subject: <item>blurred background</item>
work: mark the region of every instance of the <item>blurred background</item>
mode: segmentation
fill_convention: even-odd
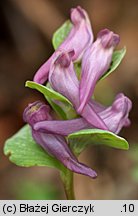
[[[110,104],[117,93],[122,92],[128,96],[133,101],[133,108],[130,114],[130,118],[132,123],[130,127],[123,129],[120,135],[126,138],[130,144],[130,149],[126,151],[117,150],[100,146],[90,148],[80,156],[80,161],[84,162],[96,170],[98,174],[98,178],[95,181],[85,176],[75,174],[75,190],[77,199],[138,199],[138,102],[138,62],[137,58],[138,54],[138,4],[137,0],[133,0],[129,1],[121,0],[112,1],[108,0],[71,0],[69,1],[63,0],[3,0],[0,3],[0,199],[65,199],[63,188],[59,178],[59,173],[54,169],[37,167],[29,168],[25,168],[19,167],[9,162],[8,158],[3,155],[3,148],[5,140],[16,132],[20,128],[24,125],[22,118],[22,114],[25,107],[28,103],[38,99],[43,100],[42,96],[35,91],[25,88],[24,84],[26,80],[32,80],[33,76],[42,63],[50,56],[53,51],[51,40],[53,32],[69,17],[70,8],[80,5],[86,9],[90,17],[95,35],[103,28],[108,28],[119,34],[121,38],[121,42],[117,49],[127,46],[127,53],[122,63],[116,71],[108,78],[98,84],[95,93],[97,99],[106,105]]]

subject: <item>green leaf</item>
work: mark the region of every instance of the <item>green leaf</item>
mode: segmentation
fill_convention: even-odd
[[[129,146],[127,142],[124,138],[120,137],[113,133],[108,131],[97,129],[88,129],[86,130],[82,130],[69,135],[68,138],[70,145],[74,152],[75,153],[78,155],[79,154],[90,145],[104,145],[115,148],[127,150],[129,147]]]
[[[51,156],[38,145],[33,139],[31,134],[31,130],[29,126],[27,125],[26,125],[21,129],[13,136],[6,141],[4,148],[4,154],[7,156],[9,156],[10,161],[14,163],[19,166],[29,167],[34,166],[43,166],[54,167],[60,170],[64,170],[64,168],[62,164],[57,160],[53,157]]]
[[[70,20],[68,20],[53,34],[52,43],[55,50],[59,47],[59,46],[64,40],[66,38],[72,27],[72,22],[71,24]]]
[[[50,88],[47,87],[40,84],[36,83],[32,81],[27,81],[25,85],[27,87],[37,90],[42,93],[45,97],[47,96],[53,99],[68,103],[68,104],[72,105],[70,101],[65,97],[59,93]]]
[[[108,70],[100,79],[101,81],[103,79],[112,73],[119,65],[123,59],[126,53],[126,49],[124,46],[124,48],[120,50],[114,51],[112,58],[112,60],[110,68]]]

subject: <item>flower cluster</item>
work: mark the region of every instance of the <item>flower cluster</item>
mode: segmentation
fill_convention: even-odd
[[[85,10],[78,6],[77,8],[71,9],[71,17],[72,27],[67,37],[48,60],[43,64],[34,76],[34,82],[42,84],[48,81],[53,89],[67,98],[72,104],[79,118],[68,120],[54,120],[50,112],[50,107],[40,102],[35,102],[28,105],[24,112],[24,120],[31,126],[33,138],[39,144],[51,155],[55,157],[62,162],[64,166],[74,172],[83,174],[94,178],[97,176],[96,172],[85,165],[79,162],[75,156],[71,151],[67,142],[66,136],[72,133],[83,129],[94,128],[110,131],[118,135],[122,127],[130,125],[130,121],[128,117],[132,105],[130,100],[125,95],[121,93],[117,95],[112,105],[108,107],[105,107],[97,102],[92,97],[97,81],[104,75],[109,68],[112,60],[113,51],[118,44],[120,39],[118,35],[107,29],[102,30],[97,34],[97,39],[93,42],[93,34],[89,18]],[[79,80],[74,67],[74,62],[79,62],[81,61],[81,75]]]

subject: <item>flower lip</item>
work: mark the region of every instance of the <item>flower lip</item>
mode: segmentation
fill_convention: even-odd
[[[29,115],[33,113],[33,112],[38,110],[42,103],[40,101],[36,101],[32,103],[29,103],[27,107],[25,109],[23,113],[23,119],[26,123],[27,121],[27,115]]]
[[[24,121],[29,123],[31,125],[35,124],[36,122],[43,121],[49,119],[50,119],[49,113],[50,109],[49,106],[48,106],[43,103],[39,101],[37,101],[32,103],[31,103],[27,106],[29,107],[26,107],[23,113],[23,117]]]
[[[120,38],[119,35],[118,35],[107,29],[104,29],[100,31],[97,36],[101,41],[103,47],[105,48],[109,48],[113,46],[114,47],[120,42]]]
[[[109,128],[112,133],[118,134],[122,128],[123,127],[128,127],[130,124],[131,123],[128,117],[130,111],[132,107],[132,103],[128,97],[121,93],[119,93],[115,98],[114,102],[113,102],[112,106],[104,110],[100,113],[99,114]]]
[[[124,95],[124,94],[121,93],[117,95],[115,101],[113,105],[113,108],[117,110],[119,113],[121,110],[124,111],[124,115],[125,113],[129,113],[132,107],[132,103],[129,98]]]
[[[75,7],[77,8],[72,8],[71,11],[71,18],[72,22],[76,24],[80,22],[81,22],[82,18],[85,19],[86,19],[86,15],[84,10],[79,6]]]
[[[72,60],[73,55],[74,57],[75,51],[73,50],[69,51],[68,53],[62,50],[62,53],[59,49],[59,53],[60,51],[61,53],[56,59],[54,63],[54,64],[58,64],[62,67],[66,67],[65,68],[69,67],[70,64]]]

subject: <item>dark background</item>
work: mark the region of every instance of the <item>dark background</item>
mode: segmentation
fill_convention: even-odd
[[[108,28],[119,34],[121,38],[121,42],[117,49],[127,46],[127,53],[124,60],[114,74],[105,80],[99,83],[95,91],[96,99],[107,105],[111,103],[116,93],[121,92],[129,96],[133,103],[133,108],[130,114],[130,118],[132,123],[130,127],[121,131],[120,135],[126,138],[130,144],[130,151],[124,151],[103,147],[94,147],[89,149],[81,155],[80,160],[95,168],[98,173],[98,177],[95,181],[87,177],[75,174],[75,188],[77,199],[138,199],[138,117],[138,58],[138,4],[136,0],[127,1],[123,0],[118,0],[114,1],[108,0],[72,0],[68,1],[64,0],[4,0],[0,2],[0,199],[63,199],[65,198],[61,182],[57,171],[53,169],[36,167],[30,168],[21,168],[9,162],[8,158],[3,155],[3,148],[5,140],[16,132],[20,128],[24,125],[22,118],[22,112],[27,104],[38,99],[43,99],[41,95],[34,91],[25,88],[24,84],[26,80],[32,80],[34,74],[41,64],[50,56],[53,51],[51,40],[53,32],[69,17],[70,8],[80,5],[86,9],[90,17],[95,36],[102,28]]]

